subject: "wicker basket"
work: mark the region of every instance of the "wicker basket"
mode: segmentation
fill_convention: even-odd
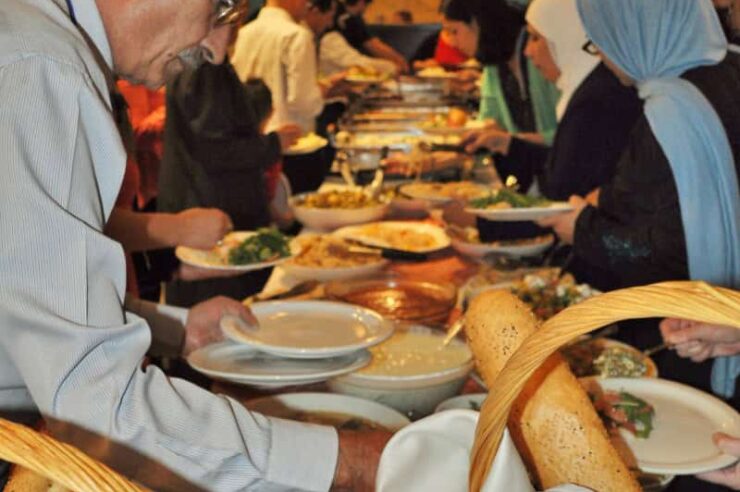
[[[132,483],[108,467],[94,460],[75,448],[25,426],[0,419],[0,459],[19,465],[75,492],[142,492],[146,490]]]
[[[621,320],[658,317],[667,317],[689,319],[713,324],[734,326],[740,329],[740,292],[710,286],[703,282],[669,282],[611,292],[592,298],[567,309],[545,322],[538,331],[525,340],[504,366],[481,409],[471,460],[470,479],[470,490],[476,492],[480,490],[488,474],[502,437],[512,405],[529,378],[546,359],[557,350],[580,335]]]

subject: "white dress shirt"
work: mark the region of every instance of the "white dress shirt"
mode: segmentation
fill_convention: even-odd
[[[242,82],[254,78],[262,79],[272,92],[274,113],[266,128],[267,133],[289,123],[300,125],[305,133],[315,130],[315,119],[322,111],[324,103],[321,91],[318,84],[317,53],[313,35],[309,29],[295,22],[286,10],[275,7],[263,7],[256,19],[240,29],[231,61]]]
[[[398,72],[398,68],[393,62],[383,59],[369,57],[363,54],[350,45],[339,31],[330,31],[322,36],[320,41],[319,60],[319,71],[322,77],[327,77],[357,66],[365,68],[372,68],[382,73],[387,74],[394,75]]]
[[[185,490],[138,465],[157,462],[197,487],[220,491],[245,490],[328,490],[334,473],[338,448],[335,430],[273,419],[251,413],[230,398],[213,395],[185,381],[168,378],[155,367],[142,368],[142,360],[154,337],[145,320],[124,310],[125,266],[122,246],[103,235],[102,229],[115,201],[125,168],[125,153],[112,117],[108,95],[111,55],[95,0],[73,0],[79,29],[71,20],[64,0],[1,0],[0,9],[0,231],[0,414],[34,411],[122,445],[143,459],[137,465],[129,454],[123,463],[111,455],[116,445],[84,448],[156,490]],[[153,320],[164,313],[176,320],[181,312],[160,313],[142,304],[142,315]],[[158,336],[155,325],[155,340],[177,342],[181,337]]]

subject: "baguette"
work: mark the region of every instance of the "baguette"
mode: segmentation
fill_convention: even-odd
[[[515,443],[536,485],[544,489],[567,483],[572,483],[601,492],[640,491],[640,487],[613,445],[587,394],[562,358],[557,353],[550,356],[528,381],[516,400],[509,415],[508,427]],[[466,315],[465,327],[478,370],[488,386],[493,387],[500,372],[511,356],[528,337],[537,331],[539,322],[529,307],[508,291],[492,291],[481,294],[474,299]]]

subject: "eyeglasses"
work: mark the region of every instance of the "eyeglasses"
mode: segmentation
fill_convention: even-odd
[[[599,50],[594,43],[590,40],[588,40],[582,47],[583,51],[590,55],[595,56],[599,54]]]
[[[248,0],[214,0],[214,27],[222,26],[228,24],[234,23],[243,18],[247,13],[249,6]]]

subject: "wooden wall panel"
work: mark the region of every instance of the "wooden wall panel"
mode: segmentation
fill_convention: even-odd
[[[365,14],[365,18],[368,23],[377,23],[382,16],[384,23],[390,22],[394,12],[398,10],[409,10],[414,15],[414,21],[418,23],[439,22],[440,18],[438,11],[440,0],[373,0]]]

